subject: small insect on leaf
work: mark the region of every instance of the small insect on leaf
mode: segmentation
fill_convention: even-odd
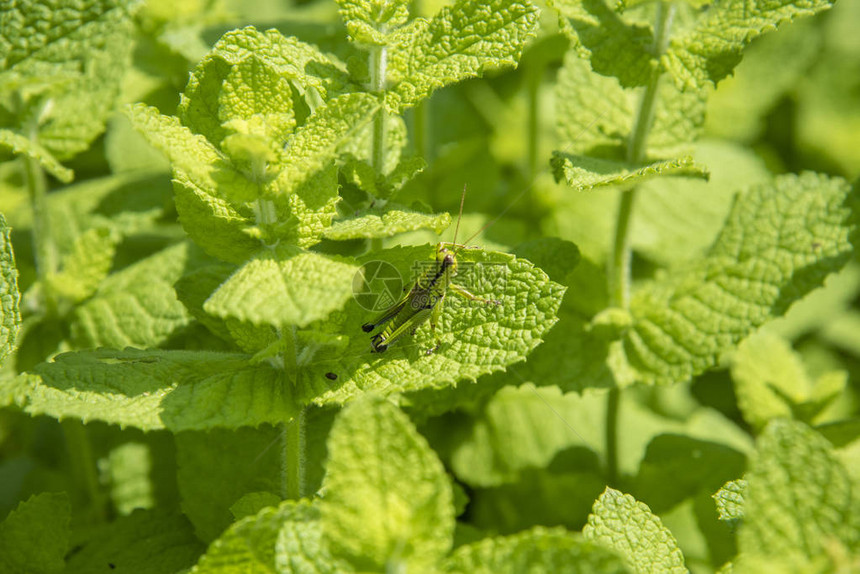
[[[381,353],[387,350],[389,346],[406,333],[414,334],[417,328],[429,319],[430,328],[437,343],[425,353],[429,355],[436,351],[440,345],[436,332],[436,327],[442,312],[445,296],[450,292],[466,300],[488,304],[501,305],[501,301],[485,299],[476,296],[463,287],[452,282],[459,268],[455,248],[466,249],[465,245],[457,244],[456,240],[462,215],[466,189],[465,185],[461,197],[457,223],[453,242],[441,242],[437,244],[434,264],[418,277],[403,297],[373,321],[362,325],[362,331],[370,333],[382,326],[382,330],[371,336],[371,352]]]
[[[335,381],[333,380],[337,380],[338,376],[335,373],[331,372],[327,372],[326,374],[325,372],[325,377],[330,380]]]

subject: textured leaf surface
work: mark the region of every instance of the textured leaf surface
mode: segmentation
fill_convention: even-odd
[[[209,352],[116,350],[69,353],[57,356],[53,362],[40,364],[35,371],[40,377],[19,378],[6,383],[19,395],[22,408],[30,414],[49,414],[57,418],[79,418],[84,421],[95,420],[147,430],[168,429],[175,431],[224,427],[228,428],[289,420],[296,410],[289,386],[284,383],[283,373],[265,364],[250,364],[245,355]]]
[[[14,154],[20,154],[35,159],[44,170],[63,182],[67,183],[71,182],[74,176],[73,171],[65,167],[46,149],[38,143],[10,130],[0,129],[0,149],[5,148]]]
[[[645,86],[649,79],[655,64],[652,53],[653,35],[649,26],[628,22],[621,12],[625,5],[618,2],[613,9],[602,0],[552,0],[551,4],[566,18],[575,34],[575,39],[588,56],[594,71],[604,76],[617,77],[623,87]]]
[[[704,259],[675,270],[664,278],[645,285],[634,295],[631,304],[632,325],[625,333],[621,347],[612,349],[615,373],[622,380],[634,379],[662,383],[685,380],[711,366],[719,355],[764,322],[785,312],[789,305],[823,283],[825,277],[845,265],[852,249],[849,239],[853,224],[847,204],[850,188],[841,180],[808,173],[800,176],[782,176],[772,185],[753,187],[739,195],[720,235]]]
[[[63,572],[70,574],[90,574],[115,570],[119,572],[127,571],[139,574],[162,574],[166,572],[177,572],[190,567],[205,547],[196,539],[186,518],[179,514],[169,514],[162,511],[151,511],[137,510],[130,515],[104,525],[93,531],[83,547],[71,556]]]
[[[728,522],[734,524],[743,519],[744,513],[744,496],[747,486],[747,481],[742,479],[737,479],[726,483],[713,495],[720,519]]]
[[[766,331],[755,334],[744,340],[732,357],[732,374],[738,405],[746,421],[755,428],[762,429],[771,419],[792,417],[792,401],[800,402],[806,397],[811,389],[811,382],[808,378],[801,357],[792,351],[791,346],[786,340]]]
[[[427,569],[442,558],[451,547],[454,527],[453,500],[450,483],[439,459],[405,414],[382,398],[370,397],[351,403],[336,419],[328,440],[329,461],[323,487],[326,493],[321,506],[323,527],[334,554],[342,556],[360,570],[383,570],[389,568]]]
[[[824,553],[829,540],[835,539],[852,547],[857,541],[856,495],[852,491],[851,478],[832,451],[832,446],[820,435],[801,423],[780,419],[769,425],[758,440],[757,453],[746,476],[747,486],[743,494],[743,525],[739,533],[740,552],[778,558],[795,555],[811,559]]]
[[[17,278],[18,274],[10,239],[10,231],[2,214],[0,214],[0,365],[2,365],[6,358],[14,349],[20,325],[19,302],[20,296],[17,284]]]
[[[137,130],[155,147],[161,151],[170,159],[173,169],[193,181],[195,186],[204,190],[215,197],[234,203],[255,200],[259,192],[258,187],[239,172],[232,165],[205,137],[194,133],[188,128],[180,124],[178,117],[161,115],[157,109],[140,103],[127,108],[128,115]]]
[[[46,0],[38,2],[5,3],[0,15],[0,85],[21,86],[42,84],[51,100],[51,106],[39,127],[38,142],[59,159],[66,159],[84,150],[104,129],[105,122],[112,111],[122,78],[129,66],[133,39],[131,14],[139,4],[128,0],[88,0],[70,3],[63,0]]]
[[[684,557],[675,539],[658,517],[651,513],[647,505],[637,501],[631,496],[608,487],[595,503],[587,524],[583,529],[584,537],[618,551],[637,572],[661,572],[683,574],[688,572],[684,565]]]
[[[526,41],[533,34],[537,24],[538,10],[530,1],[491,0],[487,2],[461,1],[444,8],[431,20],[417,19],[401,29],[397,49],[392,51],[388,66],[388,75],[394,107],[411,107],[440,87],[483,74],[485,70],[515,65]]]
[[[255,515],[244,518],[234,524],[212,544],[192,571],[196,574],[224,574],[236,572],[278,572],[287,574],[295,572],[310,572],[323,573],[348,571],[347,565],[337,563],[322,546],[319,522],[319,509],[303,500],[298,502],[286,501],[274,508],[265,508]]]
[[[285,37],[278,30],[272,29],[261,32],[251,26],[227,32],[217,43],[207,58],[220,59],[230,65],[235,65],[251,56],[259,58],[271,66],[283,77],[298,87],[305,95],[308,104],[312,107],[318,104],[320,97],[324,100],[329,99],[330,92],[337,92],[349,84],[349,80],[345,65],[333,56],[321,53],[318,48],[300,41],[293,37]],[[189,113],[180,109],[180,114]]]
[[[192,249],[190,243],[181,243],[157,253],[111,275],[102,281],[94,296],[75,310],[71,334],[81,348],[105,346],[119,349],[128,346],[149,347],[161,344],[176,331],[189,324],[191,317],[177,298],[173,286],[188,266],[192,257]]]
[[[388,40],[387,35],[407,22],[409,15],[409,0],[338,0],[341,16],[352,39],[362,44],[375,45],[385,45]]]
[[[26,501],[20,503],[0,524],[0,571],[14,573],[51,574],[62,572],[64,567],[64,557],[68,549],[70,530],[70,518],[71,510],[68,495],[64,492],[59,493],[42,493],[31,497]]]
[[[753,39],[783,23],[797,17],[810,16],[831,7],[833,3],[828,0],[770,0],[753,4],[740,0],[730,0],[726,2],[712,3],[692,28],[672,38],[667,52],[662,59],[662,63],[678,85],[686,88],[701,89],[709,83],[714,85],[732,72],[741,59],[743,50]]]
[[[274,185],[278,194],[288,194],[295,190],[312,175],[327,166],[336,156],[339,148],[351,139],[356,137],[360,129],[372,120],[380,105],[378,100],[369,94],[353,93],[334,98],[316,110],[288,141],[286,145],[283,169]]]
[[[265,251],[247,263],[215,291],[203,307],[207,312],[223,318],[231,317],[257,325],[265,324],[281,327],[292,325],[304,326],[314,321],[325,318],[333,311],[343,306],[352,294],[352,280],[358,268],[351,264],[311,252],[298,252],[283,250]]]
[[[465,301],[449,293],[445,298],[443,312],[436,330],[441,345],[434,353],[426,354],[436,344],[427,323],[419,326],[414,337],[406,334],[384,353],[370,354],[370,338],[360,327],[382,312],[362,308],[353,298],[341,313],[333,315],[325,331],[348,336],[348,346],[340,351],[320,349],[312,361],[300,366],[299,379],[301,387],[312,391],[318,403],[342,403],[368,391],[390,394],[410,390],[445,387],[464,379],[475,379],[480,375],[502,370],[512,363],[524,360],[554,322],[564,289],[527,261],[505,254],[472,250],[458,252],[459,272],[454,281],[477,296],[502,301],[500,306]],[[402,281],[399,285],[408,286],[415,273],[425,273],[434,265],[429,258],[434,251],[431,246],[395,248],[367,255],[364,260],[384,261],[396,268]],[[327,371],[338,375],[336,383],[325,380]],[[393,295],[399,297],[401,292],[399,287]]]
[[[451,223],[451,216],[447,213],[431,214],[390,208],[378,213],[369,213],[352,218],[336,222],[323,233],[325,238],[335,240],[345,240],[361,238],[373,238],[390,237],[400,233],[422,229],[429,229],[438,234],[445,230]]]
[[[513,536],[485,538],[481,541],[460,547],[443,563],[442,570],[446,572],[492,574],[528,572],[550,572],[563,574],[610,573],[622,573],[631,572],[621,558],[602,546],[583,539],[562,529],[548,529],[539,527]]]
[[[579,191],[586,191],[606,186],[623,185],[633,185],[657,177],[673,175],[699,177],[706,180],[709,174],[704,167],[696,164],[690,156],[650,163],[642,168],[620,162],[590,157],[554,152],[551,162],[557,182],[564,178],[568,185]]]

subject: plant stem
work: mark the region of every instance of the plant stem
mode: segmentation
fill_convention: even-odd
[[[373,137],[371,163],[377,173],[382,174],[385,166],[386,124],[386,112],[382,106],[374,117],[373,126]],[[373,48],[370,53],[370,91],[376,94],[382,94],[385,89],[386,82],[387,48],[383,46]]]
[[[51,313],[56,309],[56,302],[48,286],[47,278],[57,272],[58,264],[56,251],[52,236],[47,205],[47,185],[44,173],[37,160],[31,157],[23,157],[22,159],[26,184],[28,189],[33,217],[32,232],[35,256],[35,265],[39,282],[43,290],[45,300],[46,312]]]
[[[305,434],[306,420],[306,411],[303,407],[292,421],[284,424],[284,438],[282,474],[284,496],[288,499],[297,500],[306,495],[306,482],[305,475],[307,458],[306,453],[306,438]]]
[[[617,214],[614,240],[609,273],[609,285],[610,305],[628,310],[630,292],[632,255],[629,241],[630,222],[637,192],[635,187],[622,193]],[[628,144],[627,155],[628,162],[634,165],[642,163],[646,159],[647,141],[654,115],[661,70],[658,66],[652,72],[641,98],[633,130]],[[610,390],[607,398],[606,433],[607,476],[610,484],[618,479],[617,443],[617,425],[619,416],[620,390],[616,387]],[[672,3],[658,2],[652,51],[657,62],[667,48],[674,11]]]
[[[90,441],[84,424],[78,420],[68,419],[61,423],[67,445],[72,473],[89,500],[93,514],[99,522],[105,521],[106,517],[105,502],[99,487],[97,468]]]
[[[607,464],[607,483],[611,486],[617,485],[618,477],[618,420],[620,396],[620,389],[614,386],[609,392],[607,399],[605,439],[606,456]]]

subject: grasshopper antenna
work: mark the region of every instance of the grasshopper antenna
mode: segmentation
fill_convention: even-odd
[[[466,192],[466,184],[465,184],[461,195],[461,199],[459,209],[458,217],[453,241],[453,245],[457,246],[457,238],[458,234],[463,211]]]

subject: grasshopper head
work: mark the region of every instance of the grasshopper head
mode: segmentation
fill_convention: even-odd
[[[437,264],[441,270],[450,276],[454,276],[456,273],[458,264],[455,253],[444,244],[440,243],[437,248],[436,259]]]

